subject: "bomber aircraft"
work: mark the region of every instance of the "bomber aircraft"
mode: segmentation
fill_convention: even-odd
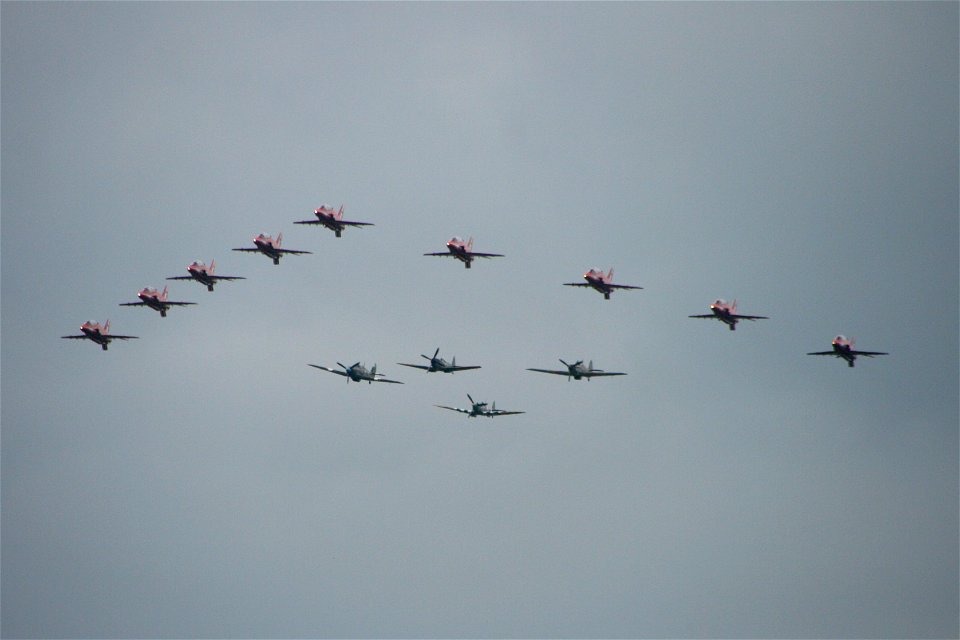
[[[262,233],[253,238],[255,248],[234,248],[233,251],[250,252],[258,252],[262,253],[273,260],[273,265],[279,265],[280,258],[285,254],[292,254],[296,255],[305,254],[312,254],[310,251],[281,249],[282,233],[279,233],[276,239]]]
[[[151,289],[147,287],[139,291],[137,294],[141,302],[120,303],[120,306],[147,306],[160,312],[161,317],[166,317],[168,309],[173,306],[185,306],[198,304],[194,302],[181,302],[168,300],[168,286],[162,292],[157,289]]]
[[[478,417],[492,417],[521,414],[526,412],[520,411],[508,411],[496,409],[495,401],[490,409],[487,409],[488,402],[477,402],[473,400],[471,396],[467,394],[472,406],[470,410],[440,405],[433,405],[439,408],[442,408],[467,414],[469,418]]]
[[[565,370],[551,370],[532,368],[526,370],[531,371],[559,375],[566,375],[569,379],[580,380],[585,377],[588,381],[593,377],[627,375],[626,373],[616,372],[609,372],[599,369],[594,369],[592,360],[585,366],[582,359],[574,363],[568,363],[561,359],[559,361],[568,368]]]
[[[471,268],[472,261],[476,258],[486,258],[503,257],[503,254],[497,254],[476,252],[472,251],[473,241],[472,237],[466,242],[460,238],[455,236],[446,243],[448,252],[425,253],[424,256],[453,257],[461,261],[465,264],[465,268]]]
[[[101,326],[98,322],[90,321],[84,322],[80,327],[82,334],[78,335],[62,336],[63,339],[88,339],[100,345],[103,351],[108,350],[109,342],[115,339],[122,340],[137,339],[137,336],[131,336],[110,334],[110,322],[108,319],[105,324]]]
[[[854,349],[855,343],[855,339],[848,339],[839,334],[832,342],[832,351],[814,352],[809,353],[806,355],[834,356],[846,360],[849,367],[855,367],[854,362],[858,356],[872,357],[882,355],[889,355],[885,352],[858,351]]]
[[[215,269],[215,261],[211,260],[209,266],[199,260],[195,260],[186,268],[190,276],[177,276],[165,278],[168,280],[195,280],[206,286],[208,291],[213,292],[216,281],[230,281],[244,279],[244,277],[214,275]]]
[[[736,313],[737,303],[736,299],[732,303],[728,303],[721,299],[718,299],[710,305],[711,314],[693,315],[687,316],[691,318],[716,319],[728,325],[729,330],[735,330],[737,322],[741,320],[749,320],[753,321],[761,319],[770,319],[764,316],[742,315]]]
[[[439,347],[438,347],[432,357],[421,353],[421,357],[429,361],[430,365],[422,365],[403,363],[397,363],[397,364],[423,370],[427,372],[434,372],[453,373],[459,371],[482,368],[479,366],[460,366],[456,365],[456,357],[454,356],[452,362],[448,363],[445,359],[438,357]]]
[[[592,268],[582,276],[587,282],[568,283],[564,283],[565,286],[584,287],[591,287],[598,291],[604,295],[604,299],[609,300],[612,292],[617,289],[643,289],[643,287],[619,284],[612,283],[613,273],[612,267],[606,275],[601,268]]]
[[[321,225],[334,231],[337,238],[341,237],[342,231],[347,227],[373,226],[374,223],[343,220],[343,204],[338,211],[325,204],[313,211],[318,220],[313,220],[295,221],[294,224]]]
[[[357,382],[361,382],[365,381],[369,383],[376,382],[403,384],[402,382],[388,379],[382,374],[378,374],[376,364],[369,370],[359,362],[349,367],[338,362],[338,364],[344,371],[313,364],[309,364],[309,366],[330,372],[347,378],[347,384],[351,380]]]

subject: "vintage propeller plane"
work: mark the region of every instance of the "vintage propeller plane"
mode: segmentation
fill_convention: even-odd
[[[309,366],[336,374],[347,378],[347,384],[352,380],[356,382],[361,382],[365,381],[369,383],[380,382],[399,384],[403,384],[402,382],[388,379],[382,374],[377,373],[377,366],[375,363],[372,368],[368,369],[359,362],[349,367],[343,364],[338,362],[338,364],[344,371],[313,364],[309,364]]]
[[[559,361],[568,368],[565,370],[551,370],[532,368],[526,370],[537,372],[559,375],[566,375],[568,379],[580,380],[585,377],[588,381],[593,377],[612,376],[628,375],[626,373],[616,372],[609,372],[599,369],[594,369],[592,360],[585,366],[582,359],[574,363],[568,363],[561,359]]]
[[[432,357],[421,353],[421,357],[429,361],[430,365],[423,365],[403,363],[396,363],[400,365],[420,369],[428,372],[434,372],[453,373],[460,371],[482,368],[479,366],[458,366],[456,363],[456,357],[454,356],[452,362],[448,362],[444,359],[438,356],[439,352],[439,346]]]
[[[495,417],[509,415],[523,414],[523,411],[510,411],[500,410],[496,408],[495,401],[490,408],[487,410],[488,402],[475,402],[468,393],[467,396],[472,406],[471,409],[465,409],[440,405],[433,405],[437,407],[467,414],[469,418],[478,417]]]

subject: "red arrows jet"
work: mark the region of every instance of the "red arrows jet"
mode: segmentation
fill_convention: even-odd
[[[854,362],[858,356],[872,357],[882,355],[888,355],[888,353],[880,352],[858,351],[854,349],[855,343],[854,339],[847,340],[844,336],[838,335],[832,342],[833,349],[830,351],[808,353],[807,355],[834,356],[846,360],[849,367],[854,367]]]
[[[687,316],[691,318],[716,319],[721,321],[728,325],[731,331],[735,330],[737,322],[741,320],[749,320],[753,321],[761,319],[769,319],[769,317],[748,315],[741,315],[736,313],[737,302],[728,303],[721,299],[717,299],[714,303],[710,305],[711,314],[693,315]]]
[[[279,233],[276,239],[268,235],[261,233],[252,239],[257,248],[234,248],[233,251],[250,252],[258,252],[262,253],[273,260],[274,265],[278,265],[281,257],[285,254],[292,254],[296,255],[305,254],[312,254],[308,251],[284,249],[280,248],[282,240],[282,233]]]
[[[591,287],[598,291],[604,295],[604,299],[609,300],[612,292],[617,289],[643,289],[643,287],[628,285],[616,284],[612,282],[613,274],[612,267],[606,275],[601,268],[592,268],[582,276],[587,281],[583,283],[564,283],[565,286],[584,287]]]
[[[465,263],[465,268],[471,268],[472,261],[476,258],[484,258],[505,257],[501,254],[496,254],[475,252],[472,250],[473,242],[472,236],[467,242],[456,236],[446,243],[448,252],[425,253],[424,256],[453,257]]]
[[[170,307],[175,306],[184,306],[197,304],[193,302],[177,302],[168,300],[168,289],[166,286],[162,292],[157,289],[152,289],[147,287],[137,292],[141,302],[120,303],[120,306],[147,306],[160,312],[161,317],[165,317]]]
[[[349,226],[354,227],[373,226],[373,223],[343,220],[343,204],[338,211],[324,204],[314,211],[317,220],[294,221],[294,224],[321,225],[334,231],[337,238],[341,237],[342,230]]]
[[[206,286],[208,291],[213,292],[215,282],[222,280],[229,281],[244,279],[244,277],[230,276],[222,276],[214,275],[215,267],[215,261],[211,260],[210,266],[205,265],[202,261],[197,260],[188,265],[187,270],[190,276],[178,276],[165,278],[168,280],[195,280]]]
[[[110,322],[108,319],[102,327],[99,323],[92,321],[88,321],[80,325],[81,335],[62,336],[63,339],[88,339],[100,345],[103,351],[107,351],[109,342],[115,339],[124,340],[137,339],[137,336],[114,335],[110,333]]]

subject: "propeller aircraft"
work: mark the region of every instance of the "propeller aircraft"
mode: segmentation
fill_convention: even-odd
[[[467,414],[469,418],[478,417],[492,417],[521,414],[526,412],[520,411],[507,411],[497,409],[494,402],[489,410],[487,402],[475,402],[468,393],[467,396],[472,406],[470,410],[440,405],[433,405],[437,407]]]
[[[359,362],[349,367],[343,364],[338,362],[338,364],[344,371],[313,364],[309,364],[309,366],[336,374],[347,378],[347,384],[352,380],[356,382],[361,382],[365,381],[369,383],[380,382],[399,384],[403,384],[402,382],[388,379],[382,374],[377,373],[377,366],[375,363],[372,368],[368,369]]]
[[[594,369],[592,360],[585,366],[582,359],[574,363],[568,363],[561,359],[559,361],[568,368],[565,370],[551,370],[532,368],[526,370],[537,372],[559,375],[566,375],[568,379],[580,380],[585,377],[588,381],[593,377],[612,376],[627,375],[626,373],[616,372],[609,372],[599,369]]]
[[[456,357],[454,356],[452,362],[448,363],[445,359],[438,357],[439,351],[439,346],[432,357],[421,353],[421,357],[429,361],[430,366],[404,363],[396,363],[404,366],[420,369],[429,373],[433,372],[454,373],[459,371],[482,368],[479,366],[458,366],[456,363]]]

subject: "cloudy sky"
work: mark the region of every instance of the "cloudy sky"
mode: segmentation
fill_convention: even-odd
[[[5,3],[2,10],[2,629],[4,637],[954,637],[958,636],[958,3]],[[168,314],[117,305],[211,257],[222,274],[246,276],[211,293],[194,282],[171,282],[171,298],[200,303]],[[333,233],[293,224],[325,201],[377,226]],[[739,299],[741,312],[771,316],[731,332],[719,323],[686,319],[719,297]],[[467,270],[452,260],[423,257],[454,235],[474,236],[476,250],[507,254]],[[581,383],[524,370],[557,366],[557,358],[586,360],[630,375]],[[355,385],[306,364],[372,363],[406,385]],[[231,252],[260,232],[284,234],[285,246],[314,252],[273,264],[262,256]],[[87,319],[110,320],[117,333],[141,336],[103,352],[94,343],[61,340]],[[615,268],[617,281],[645,287],[612,296],[562,286],[592,267]],[[840,332],[888,356],[856,363],[810,357]],[[399,367],[437,349],[483,369],[448,376]],[[475,421],[432,405],[466,406],[467,394],[526,414]]]

